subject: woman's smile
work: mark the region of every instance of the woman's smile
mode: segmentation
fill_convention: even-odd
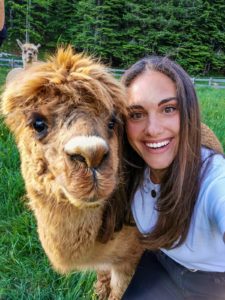
[[[172,139],[167,139],[162,141],[156,142],[157,141],[151,142],[145,142],[145,144],[148,148],[158,150],[165,148],[166,146],[170,144],[171,140]]]

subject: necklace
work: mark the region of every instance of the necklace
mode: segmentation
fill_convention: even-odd
[[[156,198],[157,194],[159,191],[159,184],[157,184],[153,183],[150,177],[149,176],[150,186],[150,190],[151,196],[152,198]]]
[[[151,193],[152,198],[155,198],[157,194],[154,188],[153,190],[152,188]]]
[[[153,199],[157,197],[159,192],[160,192],[160,184],[154,183],[152,181],[149,174],[149,169],[146,169],[144,179],[143,185],[143,189],[145,192],[146,193],[150,194],[152,198]]]

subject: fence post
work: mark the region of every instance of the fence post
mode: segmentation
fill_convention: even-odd
[[[13,59],[10,59],[9,61],[10,63],[10,67],[13,68]]]
[[[210,76],[209,81],[209,86],[213,85],[212,84],[212,78]]]

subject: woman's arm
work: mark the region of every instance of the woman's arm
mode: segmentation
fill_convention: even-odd
[[[5,11],[4,4],[4,0],[0,0],[0,31],[2,30],[5,22]]]
[[[208,193],[207,191],[208,204],[207,206],[208,210],[208,214],[211,220],[217,225],[218,229],[220,232],[224,242],[225,244],[225,175],[224,170],[220,169],[221,173],[221,177],[217,179],[210,183],[209,184]]]

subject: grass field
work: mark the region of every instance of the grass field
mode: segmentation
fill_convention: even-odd
[[[24,185],[20,175],[19,156],[12,137],[4,126],[1,118],[0,121],[0,208],[0,299],[9,300],[19,300],[17,299],[36,300],[41,299],[46,300],[55,299],[59,300],[64,299],[68,300],[95,299],[93,292],[92,286],[95,275],[92,273],[80,274],[73,274],[69,276],[60,276],[53,271],[39,243],[36,231],[36,224],[34,218],[27,208],[24,201]],[[200,101],[203,121],[211,127],[217,135],[225,148],[225,90],[209,89],[202,88],[197,90]],[[0,69],[0,86],[3,85],[8,69]]]

